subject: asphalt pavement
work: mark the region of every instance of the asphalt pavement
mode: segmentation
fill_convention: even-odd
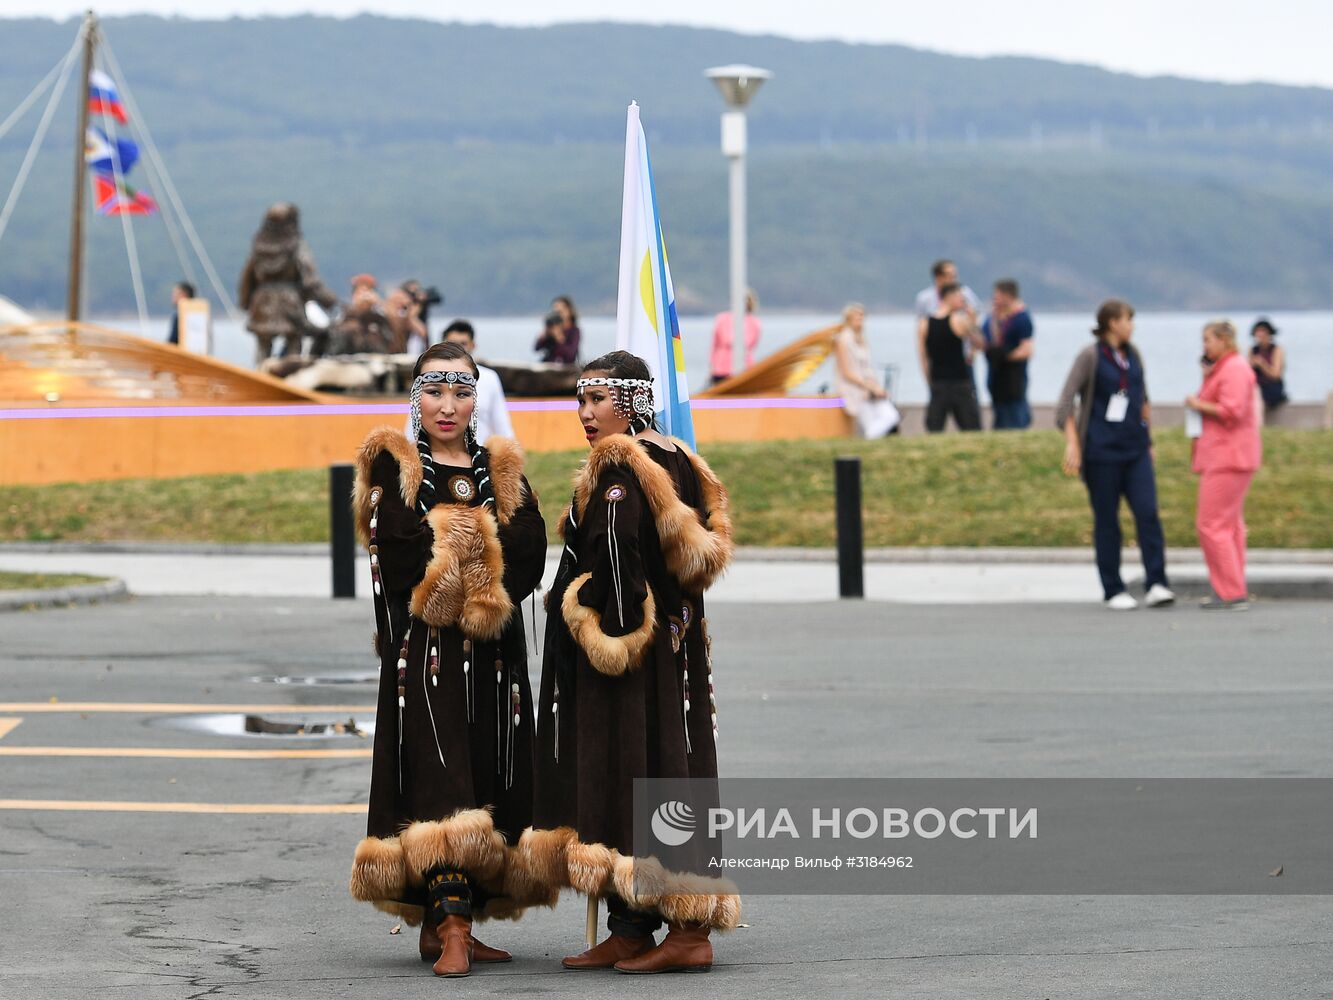
[[[1333,995],[1333,899],[1317,896],[748,896],[742,929],[716,939],[717,966],[710,975],[647,978],[561,971],[557,959],[580,949],[585,906],[573,895],[518,922],[485,926],[483,939],[515,952],[514,964],[481,969],[466,981],[437,981],[415,957],[413,934],[346,894],[350,854],[363,829],[369,767],[365,738],[221,735],[199,728],[200,720],[249,712],[285,722],[368,719],[374,691],[367,604],[312,598],[168,598],[0,615],[0,971],[0,998],[145,997],[481,996],[490,994],[731,996],[960,997],[1317,997]],[[724,776],[855,777],[1328,777],[1333,756],[1333,670],[1328,641],[1333,604],[1287,601],[1257,604],[1249,613],[1207,613],[1191,607],[1119,617],[1091,605],[899,605],[856,602],[791,605],[720,602],[711,607]]]

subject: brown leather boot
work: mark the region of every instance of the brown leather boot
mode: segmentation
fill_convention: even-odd
[[[441,951],[441,942],[435,926],[431,921],[429,913],[427,913],[421,925],[419,939],[419,953],[422,961],[432,963],[439,958]]]
[[[443,977],[464,977],[470,974],[473,955],[473,946],[470,932],[471,922],[467,917],[450,914],[439,924],[436,932],[441,944],[440,956],[433,965],[433,974]]]
[[[470,939],[472,946],[472,959],[474,963],[504,963],[512,960],[512,954],[504,950],[487,946],[472,935]]]
[[[442,950],[439,936],[435,927],[428,920],[422,923],[419,941],[419,953],[422,961],[432,963],[439,958]],[[471,937],[473,952],[472,959],[474,963],[500,963],[512,961],[512,956],[509,952],[486,945],[474,937]]]
[[[636,957],[653,949],[655,942],[651,934],[640,936],[630,936],[613,932],[602,942],[578,955],[564,958],[562,964],[566,969],[577,970],[596,970],[613,968],[620,961]]]
[[[713,955],[709,939],[709,928],[705,927],[669,924],[667,935],[659,945],[641,955],[617,962],[614,967],[617,971],[632,974],[648,974],[668,972],[707,972],[711,970]]]

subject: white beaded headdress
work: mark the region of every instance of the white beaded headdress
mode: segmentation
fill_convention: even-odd
[[[609,377],[579,378],[576,383],[576,394],[581,397],[586,386],[606,386],[612,390],[614,408],[617,415],[631,421],[631,432],[641,430],[651,423],[654,410],[653,384],[651,380]]]

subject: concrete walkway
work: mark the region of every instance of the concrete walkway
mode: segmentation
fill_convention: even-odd
[[[0,546],[0,570],[35,572],[77,572],[124,579],[131,593],[143,596],[234,596],[323,597],[331,595],[331,565],[326,546],[34,545]],[[865,572],[866,597],[871,600],[915,604],[981,604],[1027,602],[1096,602],[1102,597],[1090,551],[1079,549],[922,549],[885,549],[868,551]],[[709,602],[801,603],[834,599],[838,593],[837,568],[831,550],[782,550],[743,549],[724,579],[710,591]],[[1252,593],[1265,598],[1333,599],[1333,551],[1253,552],[1249,575]],[[1168,567],[1173,585],[1183,598],[1207,594],[1207,574],[1196,549],[1169,552]],[[1143,574],[1135,550],[1125,551],[1124,577],[1131,590],[1141,586]],[[370,593],[364,564],[358,564],[358,587],[363,598]],[[559,550],[549,550],[545,582],[552,580]]]

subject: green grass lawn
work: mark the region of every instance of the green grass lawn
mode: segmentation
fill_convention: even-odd
[[[714,444],[704,453],[731,492],[738,543],[765,546],[828,546],[834,543],[833,460],[852,454],[862,459],[866,544],[872,546],[1090,546],[1091,518],[1083,485],[1059,473],[1063,439],[1054,432],[892,438],[878,441],[817,441]],[[327,471],[303,470],[273,473],[0,488],[0,540],[174,540],[240,542],[318,542],[328,539]],[[1265,461],[1248,498],[1247,517],[1251,547],[1333,548],[1333,432],[1266,430]],[[1197,478],[1188,469],[1188,443],[1179,432],[1158,433],[1157,460],[1160,506],[1170,546],[1196,546],[1194,519]],[[582,452],[531,454],[528,469],[554,539],[556,520],[570,492],[569,480]],[[1135,537],[1126,511],[1126,540]]]
[[[47,574],[0,571],[0,591],[52,589],[69,586],[102,582],[106,578],[76,574]]]

